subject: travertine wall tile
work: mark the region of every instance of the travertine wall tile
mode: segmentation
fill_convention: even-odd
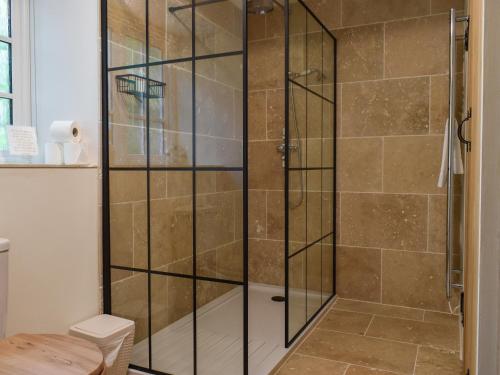
[[[447,13],[449,12],[451,8],[455,8],[457,10],[463,10],[464,8],[464,0],[431,0],[431,10],[433,14],[442,13]]]
[[[341,193],[341,236],[343,245],[422,251],[426,251],[427,233],[427,197],[422,195],[410,195],[358,193]]]
[[[380,249],[339,246],[337,249],[337,295],[342,298],[347,298],[367,301],[380,302],[381,298],[381,253]]]
[[[284,184],[283,173],[280,173],[282,169],[280,155],[276,149],[280,145],[281,141],[266,141],[262,142],[249,142],[249,159],[253,161],[249,163],[249,187],[252,189],[283,189]]]
[[[386,24],[385,41],[385,73],[387,77],[403,77],[447,73],[448,69],[448,61],[449,57],[447,51],[449,50],[448,23],[448,16],[444,15],[434,16],[393,22]]]
[[[321,20],[325,27],[330,30],[340,27],[341,23],[341,0],[307,0],[306,3],[311,9]]]
[[[405,0],[401,1],[387,0],[342,0],[342,21],[343,25],[357,25],[380,22],[388,21],[397,19],[415,17],[429,15],[429,0]]]
[[[428,251],[442,253],[446,252],[447,226],[447,197],[444,195],[433,195],[429,197],[429,234]]]
[[[249,57],[249,90],[269,89],[280,88],[284,87],[284,38],[273,38],[249,43],[248,47]],[[272,64],[268,63],[272,60]]]
[[[384,26],[380,24],[353,28],[341,29],[334,31],[338,46],[337,57],[338,64],[337,68],[338,76],[338,82],[346,82],[379,79],[383,78],[384,40],[383,41]]]
[[[267,209],[266,205],[267,201],[267,195],[266,191],[262,190],[249,190],[249,204],[248,202],[249,210],[249,220],[248,218],[249,226],[249,237],[254,238],[266,238],[267,234],[267,219],[266,215]]]
[[[384,165],[383,169],[384,177],[384,192],[393,193],[415,193],[430,194],[445,193],[447,189],[438,187],[437,184],[440,171],[443,137],[439,136],[424,136],[414,137],[410,136],[400,137],[389,137],[384,140]]]
[[[263,240],[249,240],[249,278],[254,282],[275,285],[284,285],[284,241]]]
[[[342,84],[342,137],[348,137],[398,135],[408,135],[427,134],[429,126],[429,78],[411,78],[405,79],[374,81],[346,84]]]
[[[338,190],[343,191],[368,192],[380,192],[382,189],[382,138],[350,138],[346,139],[340,139],[337,141],[338,149],[337,153],[338,157],[337,161],[338,171]]]
[[[448,301],[446,297],[445,288],[445,254],[434,254],[383,250],[382,255],[382,303],[430,309],[440,311],[449,311]]]

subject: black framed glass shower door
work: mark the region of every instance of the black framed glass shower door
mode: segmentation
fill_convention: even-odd
[[[302,0],[291,0],[286,3],[285,67],[285,103],[286,109],[285,144],[288,151],[285,158],[285,220],[286,232],[285,247],[286,345],[290,346],[308,326],[335,294],[335,247],[336,239],[335,224],[336,201],[335,197],[336,185],[336,118],[335,113],[336,99],[335,95],[336,73],[336,41],[333,36]]]
[[[105,312],[134,320],[137,326],[131,367],[153,374],[220,374],[222,367],[236,375],[248,373],[248,281],[247,214],[248,210],[247,143],[247,43],[246,0],[133,0],[101,0],[102,59],[103,241],[103,287]],[[208,313],[221,298],[232,301],[233,313],[229,316]],[[231,358],[216,352],[225,349],[230,341]]]

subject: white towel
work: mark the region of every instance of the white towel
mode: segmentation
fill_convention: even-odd
[[[449,120],[446,120],[445,130],[442,153],[442,161],[441,166],[440,173],[437,186],[441,188],[444,187],[447,181],[448,173],[448,140],[449,124]],[[453,131],[455,135],[453,139],[454,139],[453,156],[453,173],[457,175],[460,174],[464,174],[464,169],[462,157],[461,146],[460,140],[459,140],[457,135],[458,127],[458,123],[456,119],[455,120],[454,127]]]

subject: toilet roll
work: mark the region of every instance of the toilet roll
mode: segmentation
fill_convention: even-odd
[[[63,164],[63,148],[62,144],[58,143],[46,143],[45,146],[45,163],[48,164],[60,165]]]
[[[51,124],[50,129],[50,133],[52,140],[56,142],[67,143],[80,143],[81,139],[81,130],[79,126],[73,121],[56,121]]]
[[[86,152],[84,143],[63,143],[64,164],[69,165],[79,165],[87,163],[86,158]]]

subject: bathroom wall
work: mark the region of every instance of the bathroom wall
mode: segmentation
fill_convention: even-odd
[[[99,5],[99,1],[84,1],[73,0],[61,2],[57,0],[34,0],[33,5],[33,32],[34,44],[32,60],[33,72],[33,125],[37,127],[37,132],[41,153],[37,163],[44,163],[44,143],[52,141],[49,133],[51,122],[58,120],[75,120],[82,128],[82,138],[87,146],[88,164],[98,165],[100,152],[100,133],[98,124],[100,116]]]
[[[236,281],[242,281],[243,258],[242,225],[242,171],[209,171],[196,173],[196,218],[193,220],[192,183],[192,170],[151,171],[150,235],[151,269],[192,276],[193,248],[193,221],[196,219],[197,275]],[[242,167],[242,56],[222,58],[197,60],[196,65],[196,162],[199,167]],[[149,99],[150,131],[150,165],[156,167],[190,168],[193,161],[192,132],[192,83],[191,62],[151,67],[151,78],[166,84],[163,98]],[[147,176],[145,171],[122,171],[111,171],[111,265],[131,267],[143,270],[148,268]],[[118,92],[115,80],[118,75],[129,74],[145,75],[144,68],[114,71],[110,76],[110,162],[113,167],[146,167],[146,99]],[[129,3],[118,0],[109,1],[110,63],[114,67],[145,62],[145,1]],[[182,1],[150,1],[152,7],[150,23],[151,47],[151,60],[169,60],[191,56],[191,8],[172,13],[167,8]],[[201,55],[242,50],[240,11],[230,2],[198,7],[196,18],[196,54]],[[148,311],[147,273],[112,270],[112,310],[114,314],[135,320],[137,324],[136,342],[146,338]],[[152,280],[152,331],[156,332],[192,312],[192,279],[153,275]],[[233,285],[211,282],[197,282],[198,308],[233,289]]]
[[[100,180],[97,168],[44,168],[28,165],[10,169],[0,165],[0,237],[11,239],[7,335],[23,332],[49,332],[66,333],[69,326],[99,313],[101,303],[99,288],[100,261],[99,246],[100,217],[98,210]],[[97,164],[99,157],[99,53],[98,46],[99,2],[95,0],[82,2],[77,0],[65,1],[34,1],[35,33],[35,51],[36,109],[37,130],[42,152],[49,124],[55,119],[72,119],[78,121],[84,130],[84,136],[89,145],[89,163]]]
[[[338,198],[337,292],[340,297],[449,312],[450,308],[445,294],[446,198],[446,189],[437,187],[441,157],[443,133],[447,113],[448,57],[448,9],[453,6],[461,9],[462,1],[438,0],[418,0],[406,1],[337,0],[311,2],[312,7],[334,33],[338,40]],[[456,305],[456,295],[451,305]]]
[[[7,335],[25,332],[45,332],[66,333],[71,325],[97,314],[101,304],[99,291],[99,272],[100,256],[98,250],[98,235],[100,224],[97,204],[98,188],[98,174],[96,168],[61,168],[57,169],[9,168],[0,168],[0,184],[2,192],[0,196],[0,236],[7,238],[11,241],[9,256],[9,296],[7,330]]]

